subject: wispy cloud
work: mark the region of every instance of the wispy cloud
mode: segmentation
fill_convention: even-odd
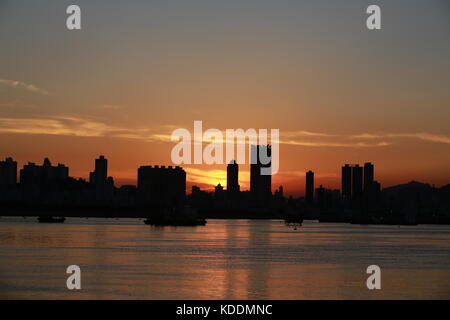
[[[334,141],[336,142],[331,141],[327,142],[327,141],[322,142],[320,141],[310,141],[290,140],[284,140],[280,141],[281,144],[312,147],[382,147],[387,146],[393,143],[384,141],[371,143],[369,142],[344,142]]]
[[[71,116],[56,116],[47,118],[0,118],[0,132],[5,133],[38,134],[70,136],[89,137],[109,137],[135,139],[146,141],[170,141],[170,137],[155,133],[156,129],[138,128],[128,128],[110,125],[96,120]]]
[[[383,133],[371,134],[367,133],[350,136],[355,139],[376,139],[397,138],[413,138],[426,141],[440,143],[450,144],[450,137],[445,135],[440,135],[427,133],[423,132],[417,133]]]
[[[325,133],[315,132],[299,130],[300,131],[289,131],[283,132],[283,137],[287,138],[298,137],[332,137],[336,135]]]
[[[0,118],[0,132],[7,133],[37,134],[58,135],[89,137],[109,137],[139,140],[149,142],[164,142],[173,143],[171,139],[171,133],[178,126],[170,125],[166,125],[150,128],[135,127],[131,128],[112,125],[90,118],[84,118],[64,115],[42,118]],[[338,135],[305,131],[286,132],[280,131],[280,144],[296,146],[313,147],[369,148],[383,147],[398,143],[400,138],[412,138],[429,142],[450,144],[450,137],[445,135],[441,135],[426,133],[393,133],[371,134],[367,133],[352,135]],[[223,139],[216,142],[226,142],[226,137],[224,133]],[[214,140],[205,140],[204,143],[212,142]]]
[[[40,88],[33,84],[30,84],[15,80],[1,79],[0,80],[0,84],[10,87],[17,88],[21,88],[31,92],[43,95],[47,95],[50,93],[49,92]]]
[[[328,134],[312,133],[308,136],[320,139],[312,139],[306,140],[307,134],[303,135],[303,137],[294,133],[283,133],[281,135],[284,140],[280,141],[280,143],[288,145],[294,145],[312,147],[383,147],[399,143],[399,139],[405,138],[416,139],[429,142],[450,144],[450,136],[439,134],[433,134],[424,132],[412,133],[367,133],[351,135],[338,135]],[[292,137],[289,139],[284,139],[287,137]]]

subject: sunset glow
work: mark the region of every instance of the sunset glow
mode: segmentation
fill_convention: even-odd
[[[386,27],[376,33],[368,33],[354,16],[363,11],[364,4],[349,6],[344,12],[334,3],[311,2],[305,5],[308,10],[291,1],[257,2],[156,1],[134,4],[132,10],[119,3],[110,3],[107,11],[97,2],[79,1],[89,15],[81,32],[70,32],[59,27],[61,20],[57,13],[65,11],[65,3],[47,6],[20,1],[0,3],[0,36],[2,40],[0,59],[0,157],[12,156],[21,167],[29,161],[41,163],[44,157],[69,165],[71,176],[87,178],[96,157],[102,153],[110,160],[109,174],[115,178],[116,185],[136,183],[137,168],[144,164],[171,165],[170,153],[174,143],[169,140],[174,128],[192,128],[193,121],[201,119],[206,127],[224,131],[229,128],[280,128],[280,171],[273,179],[273,189],[283,184],[286,194],[303,195],[306,170],[316,172],[316,184],[338,189],[340,182],[340,166],[345,163],[374,162],[376,178],[382,187],[417,180],[439,186],[450,182],[450,59],[448,8],[437,1],[427,5],[419,1],[412,11],[428,12],[413,39],[408,26],[411,14],[394,3],[386,3]],[[210,190],[219,183],[226,186],[226,165],[186,165],[188,190],[194,184]],[[247,190],[249,181],[248,164],[240,167],[240,186]],[[326,29],[320,22],[326,12],[338,12],[330,17]]]

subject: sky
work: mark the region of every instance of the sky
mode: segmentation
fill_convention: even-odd
[[[142,165],[172,165],[170,154],[175,143],[169,140],[171,132],[178,127],[193,130],[193,121],[202,120],[204,129],[280,129],[280,171],[273,178],[273,189],[283,184],[286,194],[303,195],[306,170],[315,171],[316,184],[329,188],[340,188],[340,168],[343,164],[371,162],[375,164],[375,178],[385,187],[414,180],[441,186],[450,183],[450,6],[447,0],[413,0],[379,1],[350,0],[334,1],[254,0],[40,1],[0,0],[0,158],[11,156],[22,166],[29,161],[41,163],[44,157],[70,166],[70,176],[87,178],[94,165],[94,159],[101,154],[109,158],[109,175],[114,177],[117,185],[135,183],[138,167]],[[226,185],[226,165],[203,165],[183,165],[187,172],[188,187],[194,184],[209,189],[218,183]],[[75,3],[81,7],[82,30],[70,31],[66,29],[66,7]],[[371,31],[366,28],[366,9],[372,3],[381,7],[382,30]],[[243,190],[249,187],[248,165],[240,165],[240,183]]]

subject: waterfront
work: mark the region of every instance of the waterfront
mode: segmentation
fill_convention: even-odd
[[[68,218],[64,224],[38,224],[35,218],[1,217],[0,222],[0,298],[9,299],[268,299],[450,299],[450,226],[439,225],[397,226],[375,226],[306,222],[298,230],[285,226],[281,220],[209,220],[205,227],[149,227],[138,219],[94,219]],[[82,290],[70,292],[66,287],[66,267],[73,264],[81,266]],[[366,286],[366,267],[373,264],[380,265],[382,272],[382,289],[369,291]]]

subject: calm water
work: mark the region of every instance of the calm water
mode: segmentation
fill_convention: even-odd
[[[65,224],[37,224],[35,218],[2,218],[0,220],[0,298],[42,299],[362,299],[394,298],[398,299],[425,298],[450,299],[450,226],[437,226],[427,225],[411,227],[306,223],[297,230],[287,227],[280,221],[240,220],[209,220],[206,227],[151,227],[136,219],[107,220],[97,219],[67,219]],[[66,267],[73,264],[80,265],[82,272],[82,291],[69,291],[66,287]],[[382,289],[369,291],[366,287],[366,267],[374,263],[382,268]]]

